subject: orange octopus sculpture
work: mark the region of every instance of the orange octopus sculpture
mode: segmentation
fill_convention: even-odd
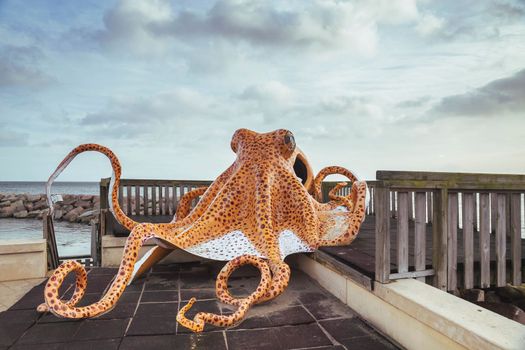
[[[367,189],[365,182],[359,181],[348,169],[333,166],[322,169],[314,179],[305,155],[297,148],[292,132],[282,129],[267,133],[259,133],[245,129],[235,131],[230,146],[237,156],[235,162],[207,188],[200,188],[188,193],[182,198],[174,220],[169,223],[156,224],[135,222],[124,214],[118,203],[118,191],[121,169],[118,159],[109,148],[94,144],[86,144],[77,147],[64,159],[48,181],[47,193],[50,198],[50,185],[75,156],[86,151],[97,151],[109,157],[114,171],[112,194],[113,213],[118,221],[131,231],[127,239],[118,274],[101,300],[90,305],[81,307],[75,306],[84,294],[87,284],[86,270],[76,261],[66,261],[57,268],[47,282],[44,293],[45,303],[37,307],[40,312],[49,311],[58,316],[78,319],[98,316],[112,309],[129,283],[175,248],[180,248],[196,255],[211,259],[228,261],[216,279],[216,294],[219,301],[239,307],[231,316],[200,312],[191,320],[184,315],[193,306],[194,298],[178,312],[177,319],[180,324],[196,332],[202,331],[206,323],[222,327],[231,327],[241,322],[251,306],[278,297],[287,287],[290,276],[290,267],[283,260],[288,255],[300,252],[311,252],[322,246],[347,245],[353,241],[365,216]],[[256,290],[246,298],[234,298],[227,288],[228,279],[234,270],[245,264],[252,264],[261,271],[261,280]],[[329,194],[331,201],[321,204],[321,182],[329,174],[343,174],[352,182],[350,194],[343,197],[335,193],[347,183],[339,183]],[[70,300],[60,300],[58,290],[64,279],[73,270],[76,274],[76,287]],[[137,262],[139,249],[150,238],[159,244]],[[190,211],[192,199],[202,195],[201,201]]]

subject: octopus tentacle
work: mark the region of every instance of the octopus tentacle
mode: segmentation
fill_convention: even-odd
[[[95,151],[104,154],[110,161],[114,175],[114,181],[111,194],[112,198],[111,202],[113,213],[118,222],[129,230],[131,230],[139,223],[126,216],[122,210],[118,202],[118,190],[120,182],[121,170],[121,166],[117,157],[109,148],[96,144],[82,144],[73,149],[61,162],[49,178],[46,184],[46,192],[48,205],[51,215],[53,212],[53,204],[51,198],[51,186],[54,181],[76,156],[87,151]]]
[[[45,301],[48,310],[58,316],[74,319],[97,316],[109,311],[114,307],[119,298],[122,294],[132,273],[134,265],[137,259],[139,249],[147,239],[151,237],[152,228],[152,224],[142,224],[135,227],[130,234],[126,242],[123,258],[117,275],[113,282],[101,300],[90,305],[81,307],[75,306],[83,295],[87,286],[85,279],[86,272],[83,266],[78,262],[71,260],[62,263],[54,272],[49,279],[44,291]],[[59,299],[58,292],[66,276],[73,271],[77,274],[77,283],[74,295],[67,303]],[[47,311],[45,307],[40,306],[38,310]]]
[[[289,265],[282,261],[276,262],[270,262],[270,268],[272,272],[272,280],[270,286],[264,295],[264,296],[257,300],[256,301],[257,304],[273,299],[279,296],[285,290],[288,285],[290,277],[291,271]]]
[[[190,213],[192,201],[196,198],[204,194],[208,188],[208,186],[200,187],[196,188],[189,192],[184,195],[179,202],[175,217],[173,222],[180,220],[186,217]]]
[[[216,291],[217,295],[220,300],[232,305],[238,306],[238,308],[232,315],[220,315],[204,312],[200,312],[196,314],[192,321],[185,317],[185,313],[191,308],[195,301],[195,298],[190,299],[187,305],[181,308],[177,315],[177,321],[183,326],[195,332],[202,332],[206,323],[221,327],[230,327],[235,325],[242,321],[251,305],[252,305],[262,298],[266,292],[270,288],[271,280],[271,272],[270,268],[265,260],[256,256],[246,255],[241,255],[227,263],[219,273],[216,284]],[[246,264],[250,264],[258,268],[261,273],[261,280],[256,290],[249,296],[245,298],[237,299],[233,298],[228,290],[227,281],[230,275],[238,268]]]
[[[357,177],[349,170],[343,167],[337,166],[329,166],[321,169],[317,175],[314,180],[313,187],[313,194],[316,199],[321,202],[323,200],[322,196],[321,185],[323,180],[329,175],[335,174],[339,174],[345,176],[353,183],[358,181]]]
[[[351,243],[356,237],[360,227],[365,217],[367,185],[365,181],[359,181],[352,184],[351,193],[344,199],[348,199],[351,203],[351,208],[348,213],[343,213],[339,214],[347,216],[348,227],[345,233],[333,239],[320,239],[320,246],[330,246],[347,245]]]
[[[77,261],[73,261],[74,266],[73,267],[73,271],[75,271],[76,275],[75,289],[71,298],[64,303],[69,307],[73,307],[81,300],[85,293],[87,282],[87,274],[85,269]],[[37,312],[45,312],[50,311],[46,303],[41,303],[37,308]],[[49,280],[48,285],[52,284]]]

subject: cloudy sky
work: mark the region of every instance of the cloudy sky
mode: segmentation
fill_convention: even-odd
[[[242,127],[262,132],[282,128],[291,130],[316,171],[327,165],[341,165],[352,169],[365,178],[374,178],[377,169],[525,173],[525,0],[422,1],[410,0],[302,1],[163,1],[159,0],[101,1],[0,1],[0,180],[45,180],[68,151],[80,143],[93,142],[109,146],[120,156],[125,178],[213,179],[235,159],[229,145],[232,132]],[[112,173],[105,159],[95,153],[81,155],[58,180],[97,180]]]

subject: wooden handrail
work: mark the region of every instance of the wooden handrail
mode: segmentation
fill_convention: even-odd
[[[488,287],[493,279],[498,287],[507,283],[520,284],[524,272],[522,256],[521,217],[523,209],[522,201],[525,191],[525,175],[485,174],[399,171],[379,171],[375,174],[378,181],[368,186],[374,189],[374,206],[376,217],[376,281],[385,283],[392,279],[413,277],[432,276],[436,287],[446,290],[453,290],[457,288]],[[392,270],[390,255],[390,221],[392,217],[397,218],[396,269]],[[432,264],[430,268],[424,266],[426,248],[424,243],[428,224],[432,226]],[[409,232],[413,233],[415,262],[414,271],[406,271]],[[490,231],[494,232],[495,265],[491,278],[490,244]],[[474,272],[474,253],[478,249],[480,273],[478,278]],[[511,272],[507,273],[507,258],[510,253]],[[510,239],[510,251],[506,246],[507,237]],[[415,221],[413,226],[407,225],[410,220]],[[463,272],[457,269],[462,264]],[[461,252],[463,259],[457,259]]]

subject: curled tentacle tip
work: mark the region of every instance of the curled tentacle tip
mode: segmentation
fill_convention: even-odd
[[[42,313],[49,311],[49,310],[48,306],[44,303],[41,304],[36,307],[37,312]]]

